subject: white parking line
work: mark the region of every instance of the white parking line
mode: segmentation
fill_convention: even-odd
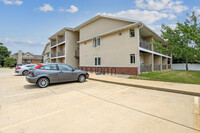
[[[199,101],[199,97],[194,97],[194,128],[195,128],[200,130],[200,114]]]

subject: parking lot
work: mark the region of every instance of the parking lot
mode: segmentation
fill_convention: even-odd
[[[84,83],[73,82],[69,83],[55,84],[51,85],[47,88],[42,89],[33,84],[26,82],[25,77],[16,75],[13,69],[0,69],[0,133],[79,133],[140,133],[192,133],[200,131],[199,124],[199,112],[198,107],[195,107],[195,103],[199,105],[199,101],[198,97],[151,90],[99,82],[90,80]]]

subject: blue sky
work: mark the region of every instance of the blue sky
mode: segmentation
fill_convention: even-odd
[[[187,17],[185,13],[190,13],[194,11],[198,14],[200,14],[200,0],[134,0],[0,0],[0,41],[12,51],[12,53],[16,52],[20,49],[24,52],[30,52],[36,54],[41,54],[43,50],[45,45],[48,41],[49,37],[61,29],[65,27],[74,27],[93,17],[98,14],[110,15],[111,16],[123,17],[135,20],[140,20],[146,24],[156,32],[160,35],[160,25],[163,23],[168,25],[173,28],[178,20],[182,22]]]

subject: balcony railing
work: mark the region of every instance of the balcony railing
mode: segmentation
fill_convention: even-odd
[[[51,53],[51,57],[56,57],[56,53]]]
[[[77,57],[78,59],[79,55],[79,49],[76,49],[75,52],[75,57]]]
[[[65,51],[59,51],[58,54],[58,56],[64,56],[65,55]]]
[[[58,43],[64,42],[65,40],[64,35],[63,37],[59,37],[58,39]]]
[[[147,65],[142,65],[144,64],[140,65],[140,71],[143,72],[151,72],[152,70],[152,65],[151,64]]]
[[[162,70],[166,70],[167,69],[167,65],[162,65]]]
[[[171,69],[172,68],[170,63],[169,65],[168,63],[168,69]]]
[[[52,41],[51,44],[51,46],[55,46],[56,45],[56,41]]]
[[[141,39],[140,42],[140,47],[150,50],[152,49],[151,46],[151,44],[150,43],[146,41]]]
[[[160,71],[161,69],[160,70],[161,66],[162,65],[154,65],[154,71]]]

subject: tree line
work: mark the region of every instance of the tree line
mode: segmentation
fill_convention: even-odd
[[[164,45],[154,40],[152,42],[157,50],[162,53],[167,54],[172,54],[172,55],[176,62],[177,61],[183,62],[183,60],[186,64],[186,70],[188,70],[188,63],[200,63],[200,24],[198,21],[199,15],[197,15],[193,12],[191,15],[187,14],[188,18],[182,23],[178,22],[177,21],[175,29],[173,29],[168,26],[163,24],[162,26],[161,33],[161,37],[165,40],[165,44],[166,42],[168,48],[166,49],[162,46]]]
[[[9,67],[14,66],[16,63],[15,59],[12,57],[10,57],[11,52],[10,50],[9,52],[7,47],[2,44],[4,43],[0,43],[0,67],[6,66]]]

